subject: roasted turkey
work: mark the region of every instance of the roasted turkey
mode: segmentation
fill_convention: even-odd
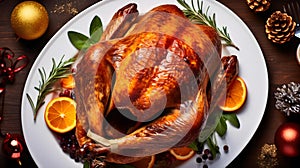
[[[136,4],[131,3],[117,11],[105,30],[100,41],[86,50],[81,52],[75,65],[75,80],[76,84],[75,93],[77,105],[77,117],[76,134],[79,144],[97,156],[102,157],[106,162],[123,163],[129,163],[150,155],[161,153],[171,148],[188,145],[198,137],[208,115],[214,111],[220,98],[226,93],[226,89],[238,73],[238,62],[236,56],[225,56],[221,58],[221,43],[217,32],[211,27],[191,23],[176,5],[162,5],[154,8],[143,15],[139,15]]]

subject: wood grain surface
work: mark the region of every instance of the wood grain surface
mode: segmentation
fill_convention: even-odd
[[[248,7],[245,0],[218,0],[238,15],[243,20],[253,33],[261,47],[267,64],[269,77],[269,95],[264,117],[257,131],[249,143],[240,154],[228,167],[258,167],[258,157],[262,146],[267,143],[271,144],[274,143],[274,135],[279,125],[289,120],[293,120],[300,122],[299,117],[287,118],[282,113],[275,109],[274,91],[281,85],[292,81],[300,83],[300,67],[297,63],[296,58],[296,49],[300,41],[299,39],[294,38],[288,43],[281,45],[277,45],[268,40],[264,31],[264,26],[266,21],[270,14],[276,10],[282,10],[282,1],[272,1],[271,7],[268,11],[261,14],[257,14],[251,11]],[[5,98],[4,111],[4,119],[1,124],[2,132],[6,132],[22,134],[20,114],[21,110],[21,98],[24,85],[28,74],[32,65],[40,52],[49,40],[68,20],[75,16],[75,13],[69,10],[69,6],[79,12],[80,12],[100,0],[91,0],[87,1],[73,0],[75,1],[65,0],[59,1],[43,0],[37,1],[45,6],[49,13],[50,23],[47,31],[41,38],[31,41],[22,40],[17,38],[10,25],[10,15],[14,7],[22,1],[16,0],[0,0],[0,47],[8,47],[14,51],[16,55],[25,55],[29,57],[30,63],[25,69],[17,74],[15,82],[11,85],[7,85],[7,90]],[[294,158],[288,158],[278,154],[278,167],[295,167],[299,166],[299,161],[300,157]],[[0,167],[18,167],[17,163],[13,160],[9,159],[0,151]],[[28,151],[24,151],[22,159],[23,167],[36,167]],[[58,9],[65,4],[62,11]],[[32,111],[28,111],[28,115],[32,115]],[[0,143],[2,144],[3,138],[1,138]],[[1,151],[3,146],[0,146]]]

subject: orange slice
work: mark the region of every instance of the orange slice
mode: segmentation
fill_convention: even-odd
[[[178,160],[187,160],[193,157],[195,153],[195,151],[188,147],[177,147],[179,148],[174,148],[170,149],[170,153]]]
[[[75,86],[75,81],[73,76],[71,75],[70,75],[66,77],[61,79],[60,82],[62,87],[68,89],[73,89]]]
[[[219,107],[224,111],[228,112],[232,112],[238,110],[244,103],[246,99],[247,94],[247,90],[246,85],[243,79],[239,77],[237,77],[230,87],[228,89],[226,95],[225,101],[220,102]]]
[[[130,165],[137,168],[152,168],[154,166],[155,160],[155,155],[151,156],[149,156],[142,159],[138,161],[131,163]]]
[[[46,108],[44,116],[47,126],[52,130],[59,133],[64,133],[69,131],[76,127],[76,104],[74,100],[68,97],[58,97],[53,99],[52,99],[48,104]]]

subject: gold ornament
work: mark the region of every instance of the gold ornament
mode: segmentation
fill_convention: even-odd
[[[21,38],[27,40],[32,40],[36,39],[40,37],[44,34],[48,27],[49,21],[48,13],[44,6],[41,5],[41,4],[34,1],[25,1],[23,2],[18,4],[14,9],[11,14],[11,25],[16,34]]]

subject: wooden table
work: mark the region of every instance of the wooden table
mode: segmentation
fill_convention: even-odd
[[[261,14],[255,14],[249,9],[245,1],[236,1],[218,0],[238,15],[248,26],[258,41],[261,47],[265,57],[269,74],[269,96],[264,117],[257,131],[250,142],[241,153],[228,167],[258,167],[257,163],[261,148],[265,143],[274,144],[274,135],[279,125],[289,120],[295,120],[300,123],[299,118],[288,119],[282,113],[275,109],[274,90],[283,84],[293,81],[300,83],[300,67],[297,63],[295,57],[296,49],[299,43],[299,39],[294,38],[291,42],[281,45],[274,44],[267,39],[264,31],[264,27],[266,20],[274,10],[281,10],[281,1],[272,1],[271,7],[268,11]],[[21,99],[23,88],[28,74],[33,63],[42,49],[48,41],[70,18],[74,17],[74,13],[69,10],[69,6],[79,12],[85,9],[89,6],[99,1],[97,0],[82,1],[78,0],[70,1],[65,0],[61,1],[50,1],[43,0],[38,1],[45,6],[49,13],[50,20],[50,24],[46,33],[39,39],[32,41],[28,41],[17,38],[10,26],[10,15],[15,5],[21,2],[16,0],[2,0],[0,3],[0,47],[8,47],[14,51],[16,55],[25,55],[29,57],[30,63],[25,69],[17,74],[14,84],[8,85],[5,99],[4,114],[4,119],[1,125],[2,132],[18,133],[22,134],[20,117]],[[279,155],[278,157],[279,167],[294,167],[298,163],[300,158],[289,158]],[[2,151],[0,153],[0,167],[18,167],[15,161],[6,158]],[[24,167],[37,167],[31,158],[29,152],[25,152],[22,160]],[[64,11],[58,9],[63,6]],[[4,140],[1,137],[0,144]]]

